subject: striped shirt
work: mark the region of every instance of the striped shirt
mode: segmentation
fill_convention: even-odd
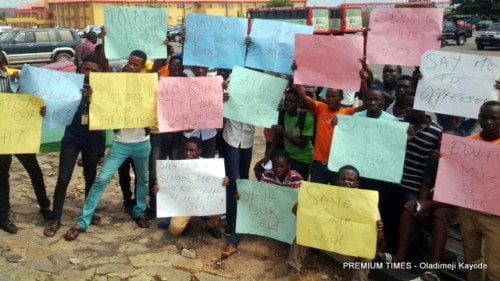
[[[0,70],[0,93],[11,93],[10,80],[10,75],[5,71],[1,69]]]
[[[425,171],[429,156],[433,150],[437,150],[439,141],[441,135],[442,127],[435,122],[431,120],[427,126],[417,132],[413,138],[407,142],[406,151],[403,174],[401,182],[401,186],[406,189],[417,192],[420,188],[424,178],[424,171]]]
[[[268,170],[264,171],[260,180],[262,182],[273,184],[286,187],[295,188],[300,188],[300,185],[303,180],[303,178],[297,171],[290,169],[284,180],[282,181],[274,174],[273,170]]]

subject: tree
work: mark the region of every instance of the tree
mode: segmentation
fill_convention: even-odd
[[[266,3],[266,7],[290,7],[294,5],[288,0],[270,0],[270,1]]]
[[[479,17],[494,18],[498,19],[500,16],[500,4],[498,1],[490,0],[451,0],[452,4],[459,5],[453,10],[457,14],[467,14],[479,16]]]

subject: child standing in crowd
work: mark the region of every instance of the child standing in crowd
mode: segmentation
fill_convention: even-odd
[[[290,168],[291,166],[291,162],[289,157],[284,150],[276,150],[271,157],[272,165],[272,169],[264,171],[260,180],[260,181],[285,187],[292,188],[300,188],[300,185],[303,179],[301,175],[296,171]],[[236,253],[241,238],[241,234],[233,232],[228,240],[228,244],[226,248],[221,254],[221,258],[224,259]],[[237,192],[235,197],[238,197]]]

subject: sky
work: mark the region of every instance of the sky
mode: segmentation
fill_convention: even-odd
[[[17,7],[34,2],[38,1],[36,0],[0,0],[0,8],[11,7]]]

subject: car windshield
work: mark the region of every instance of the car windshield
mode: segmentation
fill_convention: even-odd
[[[496,24],[492,24],[488,29],[490,31],[500,31],[500,23],[494,23]]]

